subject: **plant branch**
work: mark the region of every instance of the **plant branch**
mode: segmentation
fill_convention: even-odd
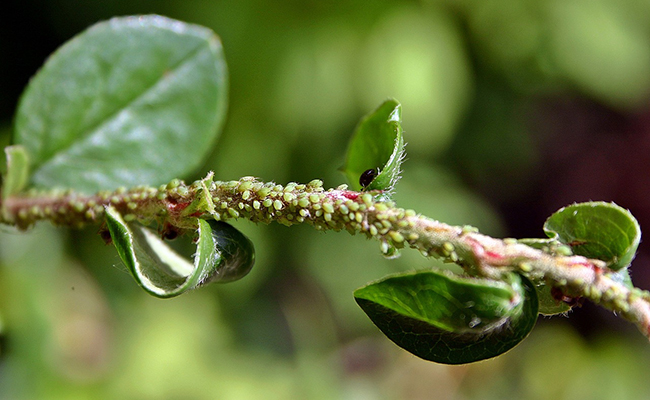
[[[511,239],[496,239],[478,233],[476,228],[451,226],[397,206],[393,202],[376,201],[375,196],[381,192],[358,192],[347,190],[346,186],[325,190],[320,179],[306,184],[289,183],[285,186],[261,182],[249,176],[236,181],[213,181],[211,172],[205,179],[187,185],[177,179],[158,188],[142,187],[85,195],[69,191],[29,192],[24,195],[8,197],[2,201],[0,222],[25,229],[39,220],[48,220],[56,225],[80,227],[88,223],[102,223],[106,206],[112,205],[128,220],[138,220],[144,223],[157,222],[164,230],[174,229],[182,232],[196,227],[196,218],[211,218],[225,220],[241,218],[264,223],[277,222],[286,225],[307,223],[319,230],[346,230],[352,234],[360,233],[379,241],[383,252],[389,255],[393,249],[409,247],[419,250],[423,255],[439,258],[462,266],[469,275],[499,280],[504,274],[517,271],[536,281],[542,281],[571,295],[584,297],[620,315],[636,324],[645,336],[650,338],[650,293],[624,284],[602,261],[538,250]]]

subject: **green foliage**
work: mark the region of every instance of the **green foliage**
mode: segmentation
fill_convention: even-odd
[[[185,260],[154,233],[138,223],[128,223],[114,208],[108,207],[106,215],[106,221],[114,244],[122,260],[141,287],[154,296],[164,298],[173,297],[212,282],[230,282],[241,278],[249,273],[254,263],[254,248],[252,242],[240,232],[228,224],[220,221],[198,219],[198,235],[196,251],[193,264]]]
[[[463,29],[456,18],[436,6],[422,7],[412,3],[393,4],[393,12],[385,14],[377,21],[372,24],[372,30],[362,32],[368,38],[359,51],[356,86],[360,88],[358,95],[363,101],[362,106],[366,109],[373,108],[378,100],[389,96],[398,98],[407,111],[406,118],[410,156],[439,156],[445,151],[461,121],[465,120],[465,113],[472,91],[471,60],[464,48],[462,33]]]
[[[32,169],[31,184],[46,188],[60,186],[87,192],[139,184],[158,184],[192,171],[204,159],[218,133],[226,109],[226,68],[218,41],[208,30],[159,17],[148,17],[117,19],[95,26],[56,52],[29,86],[21,101],[16,120],[16,142],[28,149]],[[514,274],[509,282],[483,281],[428,271],[390,277],[354,292],[358,303],[392,341],[421,357],[444,363],[471,362],[501,354],[524,339],[535,323],[537,300],[529,280]],[[140,285],[155,296],[170,297],[211,281],[227,282],[247,274],[254,261],[251,242],[228,224],[199,220],[197,251],[193,264],[177,256],[154,233],[109,209],[107,222],[119,254]],[[438,11],[426,17],[415,11],[395,14],[379,25],[367,50],[380,79],[396,61],[401,66],[423,59],[423,55],[412,38],[397,37],[393,28],[412,30],[407,21],[417,16],[419,38],[435,38],[437,45],[424,48],[437,49],[444,44],[443,58],[428,52],[425,61],[440,60],[451,54],[459,65],[449,92],[454,101],[444,102],[449,94],[406,74],[414,93],[435,93],[435,107],[450,111],[437,116],[452,119],[461,114],[460,101],[468,84],[463,40],[446,17],[442,36],[429,34],[428,19],[445,14]],[[620,280],[630,280],[626,269],[641,238],[637,223],[628,212],[603,203],[580,204],[578,220],[560,210],[544,226],[551,240],[538,240],[539,248],[554,252],[565,242],[575,253],[606,260],[612,269],[621,269]],[[400,104],[390,99],[360,122],[350,146],[344,170],[353,188],[360,189],[359,175],[375,167],[381,171],[364,190],[392,191],[399,175],[403,152]],[[245,136],[261,128],[256,125],[267,116],[248,103],[238,108],[239,121],[234,122],[231,137],[250,139],[244,157],[234,152],[213,159],[222,166],[232,162],[258,163],[264,173],[276,178],[286,169],[266,170],[264,162],[285,156],[254,145],[262,139],[284,152],[289,146],[293,124],[274,120],[276,128],[260,139]],[[645,69],[644,53],[633,63],[636,38],[622,49],[624,62],[580,67],[565,63],[567,74],[587,92],[596,92],[599,98],[617,103],[632,90],[636,99],[645,86],[626,84],[624,93],[615,93],[616,80],[629,75],[597,73],[603,69],[626,70],[633,67],[637,78]],[[352,270],[373,255],[360,246],[352,248],[354,262],[331,259],[331,254],[343,254],[340,246],[319,254],[308,238],[300,237],[307,245],[298,256],[285,246],[285,234],[272,237],[282,268],[303,268],[305,255]],[[9,169],[4,181],[3,196],[17,193],[26,183],[27,159],[17,148],[8,153]],[[539,285],[539,313],[562,313],[571,307],[554,299],[548,286]],[[313,113],[322,111],[302,100],[302,119],[318,127]],[[525,42],[526,35],[486,35],[481,40],[502,43],[501,38]],[[253,69],[242,81],[253,82],[258,66],[240,61],[238,72]],[[186,210],[210,210],[214,206],[206,196]],[[255,57],[261,56],[255,43],[240,42],[239,51],[245,48]],[[277,111],[268,98],[258,102],[274,117]],[[414,268],[407,262],[396,260],[385,269]],[[211,305],[213,298],[197,298],[190,304]],[[331,94],[327,104],[342,104],[339,93]],[[344,284],[345,271],[337,275],[334,291]],[[524,25],[488,24],[498,30]],[[576,54],[554,50],[574,63]],[[143,330],[154,331],[161,325],[143,323]],[[163,321],[169,317],[160,310],[152,320]],[[437,67],[436,76],[448,81],[446,72]],[[476,20],[469,16],[469,30],[476,32]],[[422,258],[422,266],[434,268],[434,261]],[[428,109],[420,107],[418,115],[431,117]],[[491,8],[502,18],[507,18],[496,5]],[[261,96],[272,91],[254,86]],[[497,156],[498,165],[513,161]],[[439,129],[449,133],[451,121]],[[420,180],[413,187],[426,186],[429,182]],[[416,149],[423,154],[433,151],[424,147]],[[337,55],[337,43],[327,42]],[[283,118],[297,113],[290,107]],[[467,306],[467,300],[486,307]],[[257,356],[249,365],[262,364]],[[394,56],[394,50],[411,57]],[[384,37],[394,40],[386,47]],[[274,382],[287,377],[279,373]],[[307,98],[319,90],[308,90]],[[513,131],[513,136],[521,137],[521,131]],[[221,168],[231,174],[235,168]],[[40,286],[38,293],[50,293]],[[324,279],[316,277],[320,288]],[[184,316],[185,310],[171,315]],[[427,136],[424,128],[417,134]]]
[[[648,19],[637,16],[646,15],[650,9],[647,1],[635,0],[620,2],[605,0],[567,2],[555,0],[526,0],[515,3],[505,0],[478,3],[470,0],[464,0],[460,2],[469,21],[470,35],[487,63],[505,73],[507,78],[519,88],[541,92],[556,92],[566,85],[563,81],[601,102],[625,109],[637,107],[645,101],[650,83],[650,46],[645,33],[650,25]]]
[[[526,337],[535,325],[538,312],[538,303],[535,289],[526,278],[513,274],[503,282],[467,278],[430,271],[391,276],[359,289],[355,293],[356,301],[383,333],[399,346],[424,359],[447,364],[458,364],[474,362],[499,355],[509,350]]]
[[[208,29],[158,16],[121,17],[97,24],[79,35],[55,52],[31,81],[21,98],[16,115],[14,143],[23,145],[29,154],[32,172],[30,180],[33,185],[46,188],[59,187],[69,188],[88,193],[125,186],[160,184],[192,171],[201,164],[214,143],[224,120],[227,101],[227,70],[219,39]]]
[[[401,125],[401,104],[393,99],[386,101],[375,110],[362,119],[351,138],[346,158],[346,165],[342,168],[353,190],[379,190],[389,192],[393,190],[396,183],[400,176],[400,168],[404,155],[404,143]],[[368,170],[377,170],[377,175],[368,183],[362,186],[359,178]]]
[[[626,268],[634,258],[641,238],[641,231],[637,221],[630,212],[615,204],[602,202],[588,202],[571,205],[560,209],[549,218],[544,225],[544,231],[550,238],[570,246],[575,254],[606,261],[609,268],[616,271]]]
[[[631,287],[631,282],[627,268],[635,255],[640,241],[641,235],[639,224],[630,212],[613,203],[597,202],[586,202],[565,207],[552,214],[544,224],[544,231],[550,239],[520,239],[519,242],[538,249],[556,254],[574,254],[605,261],[610,269],[619,272],[617,277]],[[535,281],[539,302],[539,313],[546,315],[562,314],[570,310],[572,306],[559,300],[553,294],[550,287],[541,281]]]
[[[647,39],[647,21],[630,19],[626,14],[634,11],[632,6],[626,10],[614,2],[599,0],[592,2],[581,1],[573,3],[552,0],[549,12],[549,23],[553,28],[549,30],[550,41],[559,67],[563,73],[585,91],[618,107],[636,106],[644,102],[647,95],[647,88],[650,83],[650,44]],[[610,76],[604,77],[604,73]]]

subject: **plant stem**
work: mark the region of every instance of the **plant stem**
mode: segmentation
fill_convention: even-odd
[[[213,181],[211,172],[206,178],[188,185],[176,180],[158,188],[142,187],[85,195],[69,191],[33,192],[3,199],[0,222],[25,229],[39,220],[48,220],[57,225],[76,227],[103,221],[105,206],[112,205],[128,220],[136,219],[145,223],[156,222],[162,226],[182,231],[196,228],[196,218],[211,218],[222,220],[241,218],[264,223],[277,222],[286,225],[307,223],[319,230],[346,230],[352,234],[361,233],[380,242],[382,251],[387,254],[406,246],[419,250],[423,255],[435,257],[461,265],[470,275],[498,280],[506,273],[519,272],[536,281],[542,281],[571,295],[584,297],[620,315],[636,324],[645,336],[650,338],[650,293],[624,284],[606,267],[604,262],[579,256],[565,256],[532,248],[513,239],[496,239],[478,233],[476,228],[451,226],[397,206],[391,202],[377,201],[376,197],[380,192],[351,192],[344,186],[326,190],[319,179],[306,184],[289,183],[285,186],[261,182],[251,177],[245,177],[237,181]]]

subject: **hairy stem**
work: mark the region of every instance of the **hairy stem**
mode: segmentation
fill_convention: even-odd
[[[177,180],[158,188],[140,187],[87,195],[70,192],[35,192],[20,196],[13,196],[3,200],[0,222],[24,229],[39,220],[48,220],[57,225],[76,227],[103,221],[105,206],[112,205],[128,220],[136,219],[146,223],[156,222],[165,230],[183,231],[196,228],[196,218],[211,218],[222,220],[241,218],[266,223],[276,222],[287,225],[306,223],[320,230],[345,230],[353,234],[360,233],[379,241],[382,251],[387,254],[395,249],[410,247],[419,250],[423,255],[439,258],[462,266],[470,275],[498,279],[508,272],[517,271],[537,281],[541,280],[570,294],[587,298],[635,323],[646,337],[650,338],[650,292],[628,287],[606,268],[604,262],[579,256],[566,256],[538,250],[511,239],[496,239],[478,233],[476,228],[451,226],[399,207],[392,203],[375,200],[378,193],[349,191],[345,186],[326,190],[319,179],[306,184],[289,183],[285,186],[261,182],[249,176],[236,181],[213,181],[211,172],[206,178],[189,185]]]

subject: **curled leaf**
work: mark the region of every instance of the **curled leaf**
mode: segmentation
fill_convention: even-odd
[[[436,271],[425,271],[391,276],[356,290],[355,299],[377,327],[394,343],[417,356],[427,360],[448,364],[470,363],[502,354],[523,340],[533,328],[538,314],[538,303],[535,289],[527,278],[512,273],[507,283],[461,277]]]
[[[551,238],[570,246],[574,254],[605,261],[610,269],[616,271],[628,266],[634,257],[641,238],[641,232],[639,224],[629,211],[613,203],[599,202],[586,202],[565,207],[559,210],[549,217],[544,226],[545,233]]]
[[[353,190],[370,190],[391,191],[400,177],[400,169],[404,154],[404,144],[401,123],[401,104],[392,98],[386,101],[371,113],[364,117],[357,127],[350,142],[343,170]]]
[[[219,221],[209,220],[208,223],[210,225],[212,238],[217,254],[213,255],[215,264],[219,262],[219,267],[202,281],[202,284],[213,283],[226,283],[238,280],[247,275],[251,270],[255,261],[255,255],[253,243],[242,233],[227,223]]]
[[[139,284],[149,293],[157,297],[166,298],[173,297],[211,282],[230,282],[241,278],[250,272],[254,263],[254,249],[251,241],[240,232],[225,222],[198,220],[198,242],[193,264],[173,250],[151,230],[135,222],[128,222],[112,207],[107,207],[106,212],[106,219],[112,240],[121,258]]]

